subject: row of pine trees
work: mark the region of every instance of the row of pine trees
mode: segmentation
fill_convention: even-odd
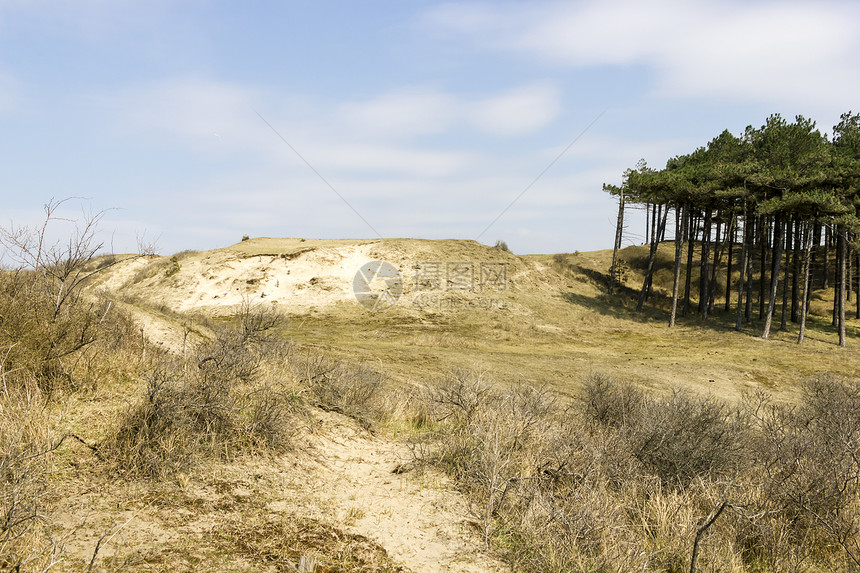
[[[760,128],[749,127],[738,137],[725,130],[706,146],[669,160],[664,170],[649,169],[643,162],[625,173],[622,185],[604,185],[604,190],[619,198],[619,210],[610,279],[610,293],[618,284],[618,251],[622,241],[625,205],[645,207],[650,255],[636,309],[640,310],[649,297],[658,245],[665,239],[667,226],[674,224],[675,261],[670,323],[673,327],[680,307],[681,314],[696,311],[704,321],[715,309],[718,277],[725,276],[725,310],[736,309],[735,329],[752,320],[755,298],[763,325],[762,338],[769,338],[777,305],[782,307],[780,328],[785,329],[788,320],[799,324],[798,344],[804,342],[811,288],[834,286],[833,322],[838,331],[840,347],[846,344],[846,302],[850,280],[849,266],[860,251],[860,114],[844,113],[830,137],[820,132],[813,121],[798,115],[792,123],[775,113]],[[698,303],[694,310],[691,303],[693,268],[698,269]],[[818,284],[813,284],[814,269],[821,269]]]

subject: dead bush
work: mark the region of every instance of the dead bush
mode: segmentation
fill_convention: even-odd
[[[244,343],[263,343],[272,341],[271,332],[283,324],[284,318],[276,309],[269,305],[254,305],[246,296],[239,307],[237,318]]]
[[[487,379],[486,373],[478,371],[465,369],[456,369],[445,374],[445,379],[433,386],[431,398],[439,410],[441,420],[452,416],[455,423],[469,423],[478,410],[485,405],[487,401],[493,397],[490,384]]]
[[[419,462],[433,464],[444,469],[457,478],[470,494],[472,513],[481,530],[487,545],[497,535],[504,515],[518,504],[517,498],[524,482],[541,479],[545,475],[564,467],[564,462],[543,455],[552,424],[552,414],[556,407],[554,396],[544,388],[536,388],[526,383],[516,384],[505,390],[495,389],[484,373],[457,369],[449,373],[425,395],[435,419],[434,431],[423,434],[413,448]],[[426,439],[434,440],[430,447]]]
[[[187,467],[201,457],[228,454],[237,451],[281,451],[288,448],[295,431],[295,415],[300,405],[296,395],[280,381],[260,378],[260,353],[267,349],[255,343],[258,339],[240,327],[219,329],[214,340],[197,348],[194,357],[186,363],[170,358],[148,373],[145,396],[125,412],[103,447],[120,466],[131,473],[156,477],[169,474]]]
[[[598,423],[614,427],[620,427],[630,425],[641,415],[641,411],[644,401],[644,395],[639,389],[629,382],[619,382],[601,373],[590,373],[584,381],[581,398],[584,408],[584,413],[586,417]]]
[[[183,393],[176,373],[160,369],[149,374],[145,398],[125,413],[115,431],[101,447],[122,470],[130,473],[160,477],[186,467],[198,451],[197,442],[203,435],[196,433],[192,419],[188,414]]]
[[[83,350],[93,344],[110,305],[108,301],[96,300],[84,293],[83,288],[89,278],[106,267],[97,265],[93,269],[91,261],[103,245],[96,240],[97,225],[104,213],[86,214],[79,220],[68,220],[56,214],[66,201],[52,201],[44,206],[45,218],[38,227],[14,226],[0,228],[0,243],[14,266],[0,270],[0,343],[5,349],[2,361],[8,385],[24,384],[32,376],[47,399],[54,390],[75,389],[74,365]],[[48,238],[57,224],[69,226],[69,240],[50,243]]]
[[[683,486],[698,477],[734,476],[740,472],[746,461],[744,454],[748,440],[747,427],[738,410],[711,397],[701,397],[676,389],[667,396],[645,401],[640,410],[640,415],[627,425],[627,433],[632,453],[650,472],[659,477],[664,484]]]
[[[33,271],[20,270],[16,271],[0,271],[0,343],[5,349],[2,358],[8,384],[24,385],[32,376],[48,398],[54,390],[76,389],[77,383],[73,376],[73,365],[80,352],[95,341],[102,321],[108,309],[108,302],[75,298],[58,307],[53,294],[44,287],[43,281],[51,280]]]
[[[351,417],[368,428],[373,421],[381,416],[378,400],[385,381],[385,375],[365,364],[352,365],[334,359],[315,351],[308,351],[293,357],[292,366],[295,377],[299,380],[299,384],[310,391],[316,406],[329,411],[334,411]]]
[[[802,401],[798,406],[778,405],[762,399],[755,410],[760,429],[757,453],[762,471],[762,506],[788,524],[784,532],[793,544],[811,544],[819,552],[835,545],[841,549],[845,567],[860,568],[860,426],[860,382],[822,374],[804,383]]]
[[[52,539],[42,498],[48,492],[52,453],[63,441],[63,437],[51,429],[44,407],[44,401],[37,388],[31,386],[29,390],[6,388],[0,395],[0,566],[8,570],[47,570],[59,556],[60,548]]]
[[[301,402],[297,394],[284,389],[272,384],[263,384],[247,393],[242,400],[242,410],[246,415],[242,426],[247,444],[257,450],[278,452],[286,450],[290,445],[296,432],[296,419],[301,413]]]

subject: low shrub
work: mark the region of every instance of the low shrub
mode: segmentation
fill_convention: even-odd
[[[517,571],[586,571],[617,570],[670,571],[723,570],[746,571],[852,570],[860,567],[860,510],[858,452],[860,425],[860,384],[824,375],[807,382],[800,405],[774,405],[766,396],[750,397],[739,406],[677,390],[662,396],[650,396],[597,373],[586,379],[580,399],[566,407],[550,393],[524,385],[501,389],[482,374],[461,371],[449,374],[423,395],[435,419],[432,431],[420,433],[413,448],[418,462],[438,466],[453,476],[469,497],[472,517],[487,542],[503,552]]]
[[[63,437],[53,429],[46,413],[44,399],[34,384],[28,389],[6,389],[0,395],[0,501],[0,565],[7,570],[47,570],[57,559],[60,549],[51,536],[50,525],[45,514],[43,498],[49,490],[53,451],[63,442]]]
[[[300,386],[308,390],[313,398],[316,406],[329,411],[334,411],[351,417],[367,428],[382,415],[380,393],[385,381],[384,375],[366,364],[353,365],[333,359],[315,351],[309,351],[303,354],[294,356],[291,367]]]
[[[632,384],[627,382],[618,382],[601,373],[591,373],[583,380],[581,399],[585,416],[593,422],[614,427],[622,427],[633,423],[640,415],[645,400],[644,393]]]
[[[238,326],[219,328],[213,340],[198,347],[189,361],[169,357],[147,374],[145,395],[124,413],[102,447],[119,467],[132,474],[156,477],[167,475],[186,468],[200,458],[242,451],[282,451],[289,447],[296,428],[295,419],[301,405],[296,393],[282,381],[260,378],[261,355],[266,352],[273,361],[277,361],[276,351],[284,349],[276,345],[266,345],[259,329],[267,321],[249,318],[250,324],[240,320]]]
[[[742,471],[748,458],[743,455],[746,450],[748,441],[747,424],[741,419],[739,411],[711,397],[701,397],[676,389],[667,396],[644,401],[639,410],[639,414],[625,425],[630,448],[634,456],[666,485],[684,487],[696,478],[715,478],[736,476]]]

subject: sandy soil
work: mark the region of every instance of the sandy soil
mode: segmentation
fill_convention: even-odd
[[[400,305],[407,307],[415,296],[428,292],[446,292],[445,286],[435,289],[418,286],[427,263],[438,264],[439,278],[444,281],[449,279],[449,263],[465,263],[472,275],[470,288],[455,288],[456,295],[467,298],[485,295],[508,296],[517,290],[545,287],[546,278],[537,265],[504,251],[469,241],[427,241],[411,239],[392,239],[368,241],[340,241],[261,238],[249,240],[223,249],[178,254],[174,262],[171,257],[140,257],[115,265],[99,276],[97,286],[113,293],[162,304],[177,312],[202,311],[212,314],[231,313],[244,302],[275,305],[279,310],[290,313],[302,313],[342,304],[357,305],[353,282],[361,266],[372,261],[387,261],[398,269],[403,291]],[[490,269],[504,268],[506,276],[502,287],[495,284],[490,288],[486,279]]]
[[[455,491],[446,476],[432,470],[394,474],[394,469],[412,458],[404,446],[372,436],[341,416],[326,414],[322,419],[323,430],[317,442],[318,456],[315,463],[320,470],[312,474],[322,478],[311,484],[312,494],[321,501],[321,505],[338,514],[340,523],[346,523],[350,530],[375,540],[395,559],[416,573],[455,572],[462,573],[507,572],[506,567],[483,551],[483,541],[471,523],[468,508],[462,495]]]
[[[219,555],[218,531],[264,514],[269,522],[306,517],[332,524],[345,532],[361,535],[379,544],[393,560],[413,573],[499,573],[508,571],[505,565],[485,551],[482,539],[470,521],[467,503],[444,475],[430,469],[395,474],[393,470],[411,457],[403,445],[371,435],[353,420],[335,413],[316,411],[308,433],[302,434],[300,451],[274,459],[256,458],[214,465],[203,472],[177,476],[175,481],[150,490],[145,483],[119,482],[94,489],[81,482],[78,493],[67,497],[51,520],[63,533],[61,537],[64,557],[57,570],[68,571],[85,570],[98,546],[95,571],[142,570],[164,567],[177,571],[216,570],[223,566],[252,571],[268,571],[272,567],[243,555],[228,555],[226,563],[213,563],[213,555]]]
[[[211,536],[226,523],[241,522],[249,512],[262,512],[277,519],[312,518],[377,542],[395,561],[414,573],[499,573],[509,569],[486,551],[483,540],[471,520],[467,502],[446,476],[430,468],[394,474],[394,470],[412,458],[406,445],[370,433],[349,417],[313,409],[312,418],[297,438],[299,451],[277,458],[256,458],[217,464],[209,475],[182,475],[152,491],[143,484],[117,482],[96,490],[83,480],[78,491],[66,499],[52,519],[63,534],[64,561],[57,570],[85,569],[99,543],[95,571],[110,571],[125,568],[146,570],[159,564],[181,571],[197,570],[194,559],[204,562],[219,549]],[[348,244],[300,252],[296,259],[234,252],[209,252],[183,262],[183,276],[165,277],[161,271],[148,278],[151,296],[157,285],[161,294],[146,299],[149,306],[162,300],[180,310],[192,309],[207,297],[220,296],[219,305],[240,305],[248,289],[233,292],[236,284],[257,277],[250,286],[291,308],[337,303],[352,298],[351,285],[355,269],[375,255],[372,244]],[[178,355],[197,338],[180,318],[128,302],[116,301],[138,324],[148,345],[159,346]],[[104,279],[99,287],[120,293],[133,287],[149,264],[163,264],[163,258],[138,258],[120,266]],[[269,570],[243,556],[230,557],[229,567]],[[182,300],[190,291],[197,295]]]

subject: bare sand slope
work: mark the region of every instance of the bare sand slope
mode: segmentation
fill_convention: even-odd
[[[456,491],[448,478],[435,470],[395,474],[394,470],[412,458],[405,446],[372,435],[357,426],[354,421],[337,414],[320,413],[319,430],[313,440],[318,454],[312,463],[305,462],[307,475],[315,476],[308,481],[310,495],[322,512],[317,518],[334,517],[349,530],[372,539],[384,547],[390,556],[414,573],[456,572],[461,573],[496,573],[508,570],[502,563],[485,552],[483,540],[474,526],[464,497]]]
[[[97,286],[114,293],[165,306],[177,312],[193,310],[211,314],[230,313],[244,301],[271,304],[285,312],[300,313],[346,304],[355,306],[354,279],[361,266],[372,261],[384,261],[393,265],[399,273],[403,291],[400,306],[409,307],[418,297],[441,293],[454,294],[465,299],[491,294],[497,298],[510,297],[519,290],[545,287],[551,279],[540,264],[473,241],[398,239],[363,240],[319,240],[259,238],[248,240],[226,248],[201,252],[184,252],[172,257],[144,257],[117,264],[100,274]]]
[[[448,477],[432,469],[395,474],[393,470],[411,459],[408,448],[398,441],[371,434],[349,417],[313,409],[312,420],[297,439],[301,451],[284,457],[251,459],[222,464],[206,479],[189,475],[176,492],[170,486],[151,503],[132,501],[137,495],[119,488],[102,496],[74,495],[58,521],[70,533],[65,546],[71,563],[86,565],[104,532],[119,532],[99,552],[98,565],[109,569],[117,563],[172,564],[179,570],[193,570],[196,558],[203,562],[224,552],[222,530],[243,530],[241,524],[272,523],[306,517],[372,541],[409,572],[499,573],[509,569],[488,552],[471,516],[466,498],[456,490]],[[271,304],[288,313],[360,308],[352,288],[357,269],[369,261],[387,261],[396,267],[402,277],[403,297],[417,296],[420,271],[425,262],[447,274],[448,264],[472,266],[474,284],[458,290],[457,296],[476,297],[487,294],[480,282],[482,264],[504,269],[504,285],[493,288],[492,294],[514,300],[517,291],[541,288],[540,266],[507,252],[468,241],[379,240],[371,241],[318,241],[294,239],[255,239],[215,251],[181,253],[174,257],[135,257],[114,265],[97,275],[95,288],[109,291],[138,324],[147,343],[180,355],[187,344],[187,310],[211,315],[232,314],[242,303]],[[250,554],[234,556],[220,565],[256,570],[260,566]],[[162,497],[179,500],[168,509]],[[179,314],[159,311],[161,306]]]
[[[447,477],[433,470],[392,473],[409,454],[401,444],[373,436],[352,420],[336,413],[315,412],[311,431],[296,438],[305,445],[293,455],[214,463],[149,491],[143,483],[121,481],[95,490],[82,482],[79,493],[67,496],[51,521],[61,534],[65,557],[59,571],[84,571],[96,551],[95,571],[133,570],[209,571],[238,570],[263,572],[291,570],[288,557],[271,552],[281,543],[265,537],[279,531],[277,525],[308,519],[336,527],[335,535],[354,535],[380,548],[406,573],[503,573],[510,569],[485,551],[482,538],[470,521],[467,503]],[[317,557],[322,566],[328,557],[325,552]]]

